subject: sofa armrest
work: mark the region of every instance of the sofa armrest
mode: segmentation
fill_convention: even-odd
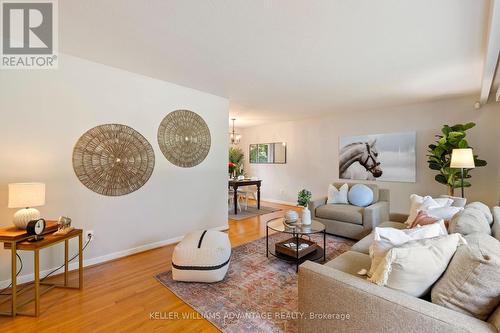
[[[317,333],[334,331],[341,332],[454,332],[480,332],[499,333],[494,326],[475,318],[385,287],[378,286],[362,278],[345,273],[330,267],[307,261],[299,267],[298,283],[299,299],[299,313],[304,313],[299,322],[299,332],[313,332]]]
[[[371,230],[378,226],[382,222],[389,221],[389,202],[385,201],[379,201],[369,206],[365,207],[363,214],[363,228]]]
[[[326,204],[327,198],[328,197],[319,197],[321,198],[316,198],[312,200],[308,203],[308,207],[311,212],[313,218],[316,216],[315,211],[318,207]]]

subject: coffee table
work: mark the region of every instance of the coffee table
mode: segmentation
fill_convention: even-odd
[[[282,260],[295,263],[296,267],[296,272],[298,272],[298,268],[301,263],[307,260],[317,261],[322,259],[323,263],[326,259],[326,232],[325,225],[313,219],[310,225],[302,225],[298,222],[293,229],[283,224],[284,218],[282,217],[269,220],[266,224],[266,256],[269,257],[269,254]],[[269,229],[278,232],[292,235],[295,240],[296,247],[298,248],[299,244],[299,240],[302,236],[323,233],[323,247],[318,245],[316,250],[304,256],[299,258],[299,254],[296,250],[296,257],[285,255],[275,251],[274,247],[269,247]]]

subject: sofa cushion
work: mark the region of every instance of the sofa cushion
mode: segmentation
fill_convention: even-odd
[[[490,225],[493,223],[493,216],[491,211],[489,207],[483,203],[481,202],[473,202],[467,205],[466,204],[466,208],[472,208],[480,210],[485,216],[486,219]]]
[[[373,193],[371,189],[367,186],[364,184],[357,184],[350,188],[350,189],[348,193],[348,199],[350,204],[360,207],[365,207],[371,204],[373,200]]]
[[[450,221],[448,231],[449,229],[449,233],[459,233],[463,235],[466,235],[478,232],[480,233],[491,234],[491,229],[489,224],[483,212],[477,209],[473,208],[465,208],[464,210],[456,214]]]
[[[457,246],[466,243],[460,234],[449,235],[412,241],[403,244],[397,247],[392,248],[386,255],[384,260],[376,269],[373,275],[369,280],[379,285],[384,286],[401,291],[416,297],[421,297],[426,294],[443,273],[447,267],[456,250]]]
[[[372,232],[356,243],[352,246],[351,250],[354,251],[366,254],[369,254],[369,248],[372,243],[374,239],[374,233]],[[405,229],[406,225],[403,223],[387,221],[380,224],[379,223],[379,227],[389,227],[399,229]]]
[[[370,265],[370,257],[366,254],[361,253],[353,251],[347,251],[325,264],[325,266],[328,266],[349,274],[358,275],[357,273],[363,269],[367,270]]]
[[[485,321],[498,305],[500,301],[500,242],[494,238],[488,235],[479,233],[464,236],[468,244],[460,246],[455,254],[443,276],[435,285],[432,290],[432,302],[450,309],[470,315]]]
[[[327,204],[316,208],[315,215],[320,218],[328,219],[362,225],[363,219],[363,214],[364,208],[351,205],[335,204]]]

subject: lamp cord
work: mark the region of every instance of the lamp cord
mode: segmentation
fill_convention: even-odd
[[[19,259],[20,263],[20,267],[16,274],[16,278],[19,275],[22,270],[23,266],[23,262],[21,258],[18,253],[16,253],[16,257]],[[0,291],[0,295],[12,295],[10,294],[3,294],[4,291],[8,289],[12,286],[12,281],[7,287],[1,290]]]
[[[54,269],[39,281],[41,282],[60,269],[66,265],[64,264],[63,264],[58,267]],[[12,281],[8,286],[1,290],[0,291],[0,296],[11,295],[13,294],[11,293],[4,293],[4,291],[8,289],[12,286]],[[23,262],[21,258],[17,252],[16,255],[20,262],[20,268],[16,274],[16,278],[19,275],[23,267]],[[82,254],[92,239],[92,238],[91,234],[89,238],[83,247],[82,250]],[[68,263],[72,261],[78,257],[80,253],[76,253],[72,258],[68,260]],[[25,286],[30,285],[28,284],[30,283],[26,284],[18,290],[18,291],[22,290]]]

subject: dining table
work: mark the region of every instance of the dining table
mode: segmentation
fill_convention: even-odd
[[[233,200],[234,204],[234,214],[237,215],[238,213],[238,208],[237,210],[238,202],[238,192],[237,194],[238,187],[247,186],[256,186],[257,188],[257,209],[260,209],[260,189],[262,181],[263,180],[253,179],[229,179],[229,183],[228,184],[229,188],[232,188],[234,192],[233,194],[234,196]]]

